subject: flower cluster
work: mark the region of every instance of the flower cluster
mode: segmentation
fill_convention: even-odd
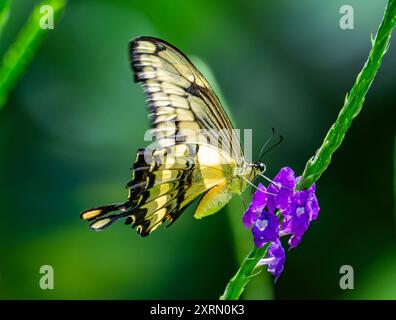
[[[274,276],[276,281],[283,270],[285,259],[285,253],[280,240],[281,236],[291,235],[288,241],[289,249],[295,248],[300,242],[311,221],[317,219],[319,210],[319,206],[315,193],[316,188],[314,183],[309,189],[300,191],[294,191],[296,185],[301,177],[296,178],[292,169],[284,166],[278,173],[271,184],[267,188],[261,184],[259,186],[253,197],[251,204],[243,216],[243,223],[246,228],[251,228],[254,240],[254,243],[257,248],[262,248],[266,243],[270,242],[266,257],[260,261],[258,265],[268,265],[268,271]]]

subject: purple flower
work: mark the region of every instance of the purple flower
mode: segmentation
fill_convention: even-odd
[[[289,249],[294,248],[299,244],[311,221],[317,219],[320,208],[315,194],[316,188],[314,183],[309,189],[300,191],[293,191],[300,178],[296,178],[292,169],[284,166],[277,174],[267,189],[261,183],[254,195],[251,203],[248,209],[243,216],[243,223],[246,228],[251,228],[253,236],[254,243],[257,248],[263,248],[266,243],[271,242],[265,259],[261,260],[257,265],[268,265],[268,272],[275,276],[275,282],[282,272],[284,267],[285,259],[285,253],[280,241],[280,236],[290,235],[289,243]]]
[[[268,195],[266,187],[260,183],[255,193],[254,193],[251,205],[258,209],[262,209],[261,210],[266,206],[268,198]]]
[[[257,191],[254,193],[252,201],[248,209],[243,216],[243,223],[246,228],[251,228],[253,234],[255,246],[258,248],[262,248],[266,242],[274,241],[279,239],[279,235],[280,227],[279,218],[275,214],[264,209],[267,204],[268,196],[267,190],[263,184],[259,184]]]
[[[319,210],[320,210],[317,199],[315,193],[315,183],[307,190],[298,191],[293,194],[291,198],[291,202],[288,208],[281,213],[284,217],[284,221],[282,223],[281,231],[282,235],[292,234],[289,240],[290,249],[296,247],[300,242],[303,235],[308,228],[311,221],[317,219]]]
[[[287,167],[283,167],[278,173],[273,180],[277,185],[271,183],[267,190],[269,194],[268,197],[267,205],[270,211],[274,213],[275,209],[286,210],[290,203],[290,199],[293,193],[296,183],[294,173],[292,169]]]
[[[244,213],[243,218],[243,223],[246,228],[250,228],[256,221],[258,216],[262,210],[263,210],[267,203],[268,196],[267,191],[264,185],[260,184],[259,185],[257,191],[254,193],[252,201],[247,211]]]
[[[252,228],[252,231],[254,239],[255,246],[258,248],[262,248],[265,243],[278,240],[279,238],[279,228],[280,230],[279,222],[279,218],[274,214],[264,210],[261,211],[254,224]]]
[[[286,260],[285,252],[279,239],[276,241],[272,242],[267,252],[266,258],[265,259],[261,259],[257,265],[258,266],[264,265],[268,265],[268,272],[270,272],[275,278],[275,282],[277,281],[282,272],[284,268],[285,258]]]

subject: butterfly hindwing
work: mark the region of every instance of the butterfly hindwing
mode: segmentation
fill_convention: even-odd
[[[206,190],[201,176],[198,172],[200,169],[192,167],[193,159],[196,155],[190,156],[186,155],[184,156],[178,155],[176,158],[171,151],[158,163],[157,153],[162,153],[161,150],[148,150],[140,149],[137,154],[137,158],[133,166],[134,174],[134,178],[127,186],[129,190],[129,200],[121,206],[114,205],[97,208],[91,210],[83,213],[83,218],[93,220],[90,227],[96,230],[100,230],[111,224],[118,219],[125,218],[125,223],[129,224],[139,232],[143,236],[147,235],[154,230],[165,221],[173,222],[179,216],[177,212],[183,209],[200,194]],[[176,146],[167,148],[175,150]],[[95,211],[100,213],[95,216]]]

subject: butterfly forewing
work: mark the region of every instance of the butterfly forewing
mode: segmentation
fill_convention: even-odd
[[[191,142],[199,143],[206,142],[224,150],[228,148],[232,157],[240,166],[243,162],[243,155],[239,140],[235,135],[232,125],[219,100],[207,81],[184,54],[171,45],[159,39],[148,37],[141,37],[131,41],[130,50],[131,62],[136,81],[142,84],[148,100],[149,116],[154,133],[164,133],[162,143],[166,146],[173,140],[180,141],[184,138]]]

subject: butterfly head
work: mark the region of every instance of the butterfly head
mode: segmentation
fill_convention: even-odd
[[[254,162],[254,167],[258,170],[263,173],[266,171],[266,167],[264,163],[262,162],[256,162],[255,164]]]
[[[242,183],[242,190],[244,190],[248,185],[253,186],[256,188],[252,183],[259,175],[263,176],[263,174],[266,170],[266,166],[263,162],[257,161],[259,162],[251,163],[247,163],[242,167],[237,175],[241,177]]]

